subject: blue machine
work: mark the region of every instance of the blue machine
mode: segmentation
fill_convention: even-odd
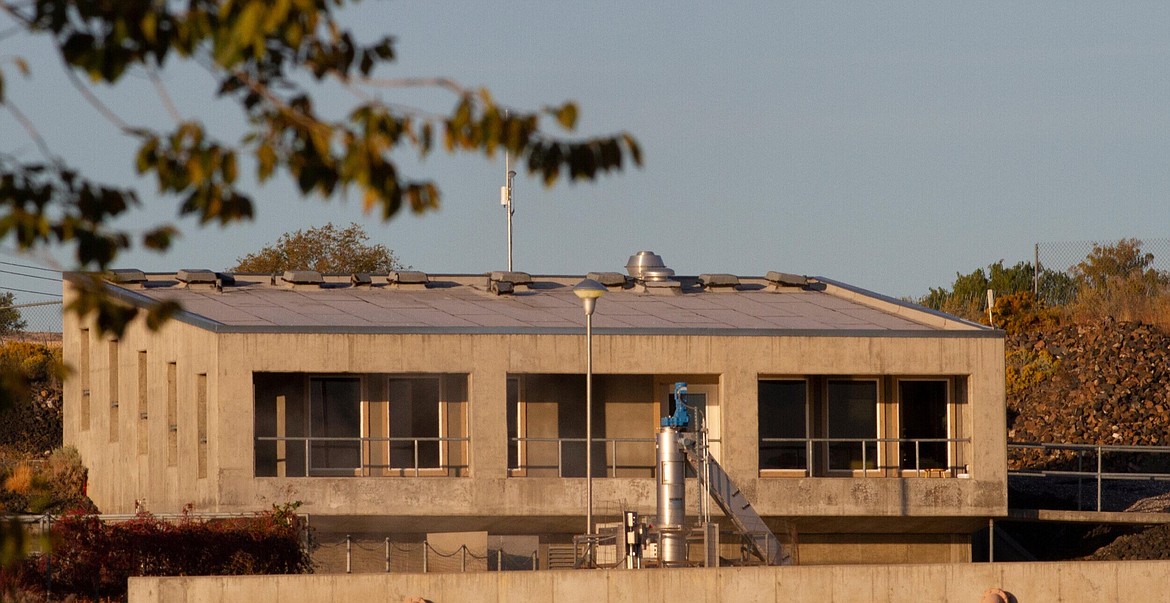
[[[675,409],[673,415],[661,417],[661,427],[674,427],[680,429],[684,429],[689,425],[690,419],[689,415],[686,409],[687,382],[676,382],[674,388],[674,394]]]

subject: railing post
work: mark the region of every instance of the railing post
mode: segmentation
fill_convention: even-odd
[[[557,453],[558,477],[563,478],[563,446],[564,440],[558,438],[557,443]]]
[[[503,571],[503,552],[502,548],[497,550],[497,571]]]
[[[466,572],[466,565],[467,549],[466,545],[461,545],[460,551],[461,553],[461,572]]]
[[[866,440],[862,439],[860,443],[861,444],[863,477],[868,477],[868,468],[866,446]]]
[[[428,573],[428,565],[429,551],[430,547],[428,542],[424,540],[423,563],[423,573]]]
[[[538,551],[534,550],[532,554],[532,570],[537,572],[538,568]]]
[[[386,536],[385,541],[385,572],[388,573],[391,571],[391,551],[390,538]]]
[[[1102,502],[1102,482],[1103,460],[1102,446],[1097,446],[1097,501],[1096,508],[1097,512],[1101,512]]]
[[[351,535],[347,534],[346,537],[346,573],[348,574],[352,573],[352,542]]]
[[[416,437],[413,441],[414,463],[414,473],[415,477],[419,477],[419,471],[420,467],[419,460],[419,441]]]

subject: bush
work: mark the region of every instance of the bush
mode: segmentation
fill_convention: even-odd
[[[312,568],[308,551],[302,544],[303,521],[295,514],[296,503],[251,517],[202,521],[189,517],[174,523],[159,520],[148,513],[140,513],[134,520],[118,523],[105,523],[97,516],[78,513],[67,514],[54,523],[52,529],[52,553],[25,565],[25,582],[30,585],[51,584],[55,595],[70,594],[81,596],[118,598],[125,597],[128,577],[139,576],[290,574],[311,572]]]
[[[9,341],[0,344],[0,367],[18,372],[27,380],[37,382],[54,380],[60,377],[62,370],[61,348],[50,348],[42,344],[20,341]]]

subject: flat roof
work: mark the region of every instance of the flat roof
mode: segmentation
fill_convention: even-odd
[[[579,334],[586,323],[581,302],[572,291],[581,276],[531,276],[531,283],[514,285],[511,292],[498,293],[490,275],[428,275],[429,284],[400,285],[389,282],[385,275],[368,278],[371,284],[353,285],[349,275],[323,275],[319,284],[292,284],[272,275],[221,275],[220,285],[179,281],[183,273],[140,274],[135,283],[106,282],[112,296],[142,308],[161,301],[176,301],[184,308],[175,319],[212,331],[224,333],[494,333]],[[1002,331],[820,277],[808,277],[806,286],[785,286],[763,277],[737,277],[738,285],[705,287],[699,277],[674,277],[672,283],[643,283],[632,279],[611,288],[597,303],[592,327],[600,335],[628,334],[770,336],[816,335],[832,336],[1003,337]],[[66,273],[67,283],[82,277],[79,273]]]

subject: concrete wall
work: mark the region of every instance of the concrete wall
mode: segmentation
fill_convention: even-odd
[[[416,597],[436,603],[465,602],[541,601],[601,603],[607,601],[769,602],[810,601],[829,603],[928,601],[980,601],[989,588],[1003,589],[1019,603],[1098,603],[1102,601],[1170,602],[1170,561],[1131,561],[1127,562],[1090,562],[757,568],[565,571],[441,574],[323,575],[291,576],[130,578],[129,603],[208,603],[238,601],[280,601],[284,603],[373,600],[397,602]]]

